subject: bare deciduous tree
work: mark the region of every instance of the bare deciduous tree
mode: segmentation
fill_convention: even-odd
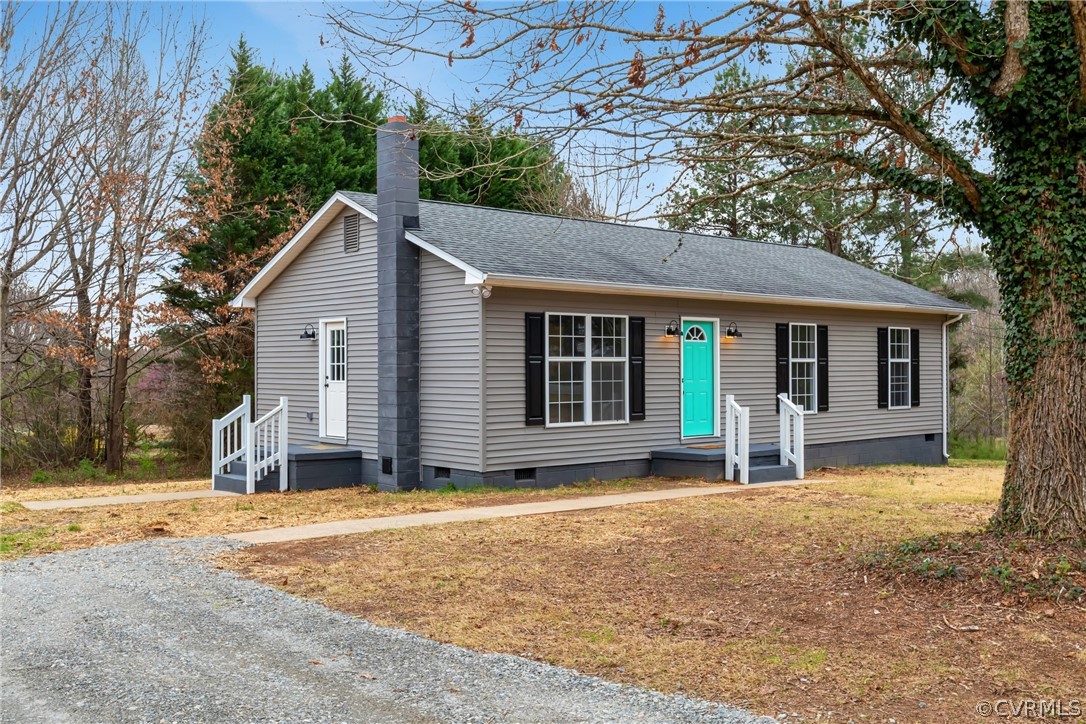
[[[31,328],[40,330],[41,315],[58,301],[66,286],[63,244],[76,198],[68,182],[78,175],[75,159],[82,120],[75,112],[74,104],[67,102],[74,68],[82,55],[81,37],[93,19],[85,7],[73,5],[50,8],[39,33],[18,39],[15,32],[31,8],[17,3],[6,3],[0,10],[0,46],[4,55],[0,87],[0,237],[3,241],[0,265],[0,306],[3,382],[4,399],[52,382],[53,368],[39,366],[49,345],[49,334],[28,333]]]
[[[105,413],[105,465],[110,472],[122,469],[126,444],[124,411],[130,379],[158,344],[151,323],[161,308],[154,300],[157,276],[171,253],[167,234],[176,220],[180,180],[191,153],[192,132],[200,116],[204,26],[187,12],[164,8],[105,3],[92,5],[60,4],[47,8],[45,26],[36,32],[26,28],[22,48],[14,49],[18,22],[29,10],[11,3],[3,9],[4,71],[4,168],[3,225],[12,242],[4,250],[5,360],[21,359],[31,366],[45,358],[62,360],[76,379],[76,456],[92,458],[97,448],[94,440],[96,395]],[[10,323],[20,314],[52,331],[32,353],[22,353]],[[10,289],[20,288],[20,307],[12,307]],[[15,379],[29,381],[24,372],[14,370]]]

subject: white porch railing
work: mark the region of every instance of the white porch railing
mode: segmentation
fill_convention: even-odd
[[[288,397],[280,397],[279,405],[271,410],[249,426],[248,444],[245,451],[246,463],[246,491],[250,494],[255,493],[255,484],[276,468],[279,467],[279,487],[281,492],[287,490],[288,479],[287,448],[287,429]]]
[[[250,396],[245,395],[241,404],[222,418],[213,420],[212,443],[212,487],[216,475],[228,472],[229,464],[240,459],[246,454],[251,417]]]
[[[729,394],[726,398],[725,438],[726,446],[725,479],[729,481],[734,480],[735,467],[739,468],[739,482],[743,484],[749,484],[749,450],[750,446],[749,429],[749,408],[741,407],[735,400],[734,396]]]
[[[280,396],[278,405],[255,422],[251,421],[251,396],[245,395],[241,404],[223,417],[213,421],[212,438],[212,489],[215,476],[228,473],[232,462],[242,460],[245,464],[247,494],[255,493],[255,484],[279,467],[279,491],[288,489],[288,462],[286,454],[288,447],[288,399]]]
[[[804,410],[792,403],[787,394],[781,393],[777,395],[780,403],[780,465],[787,465],[789,461],[795,464],[797,479],[804,479]]]

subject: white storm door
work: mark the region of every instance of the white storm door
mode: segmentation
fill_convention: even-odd
[[[321,411],[320,416],[322,437],[346,439],[347,426],[347,353],[346,322],[343,320],[322,322],[321,337]]]

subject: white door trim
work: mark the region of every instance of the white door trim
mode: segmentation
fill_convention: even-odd
[[[332,442],[345,442],[347,437],[345,423],[345,433],[343,437],[328,437],[326,430],[326,394],[324,386],[324,377],[326,362],[326,327],[330,324],[342,324],[344,331],[344,342],[345,370],[344,389],[345,401],[349,401],[349,341],[347,321],[346,317],[335,317],[333,318],[320,318],[318,324],[318,337],[319,355],[317,375],[319,409],[318,414],[319,426],[318,435],[320,439]]]
[[[680,379],[679,397],[680,401],[679,432],[680,442],[688,440],[703,440],[713,437],[720,437],[721,401],[720,339],[721,330],[719,318],[703,317],[691,317],[681,316],[680,321],[680,333],[679,337],[680,355],[679,375]],[[709,323],[713,324],[715,404],[714,419],[714,430],[713,435],[684,437],[682,433],[682,428],[684,416],[684,400],[682,374],[684,369],[683,362],[684,338],[683,326],[688,322],[697,322]]]

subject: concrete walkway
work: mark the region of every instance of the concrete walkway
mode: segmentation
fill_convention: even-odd
[[[601,495],[545,501],[360,519],[356,519],[261,530],[227,535],[226,538],[253,544],[284,542],[403,528],[544,514],[596,509],[623,505],[719,495],[768,488],[807,485],[813,481],[797,480],[744,485],[733,484],[708,487],[672,489]]]
[[[133,504],[176,501],[192,499],[237,496],[237,494],[225,491],[198,490],[167,493],[157,493],[92,497],[38,501],[21,501],[19,504],[30,510],[59,510],[123,504]]]

